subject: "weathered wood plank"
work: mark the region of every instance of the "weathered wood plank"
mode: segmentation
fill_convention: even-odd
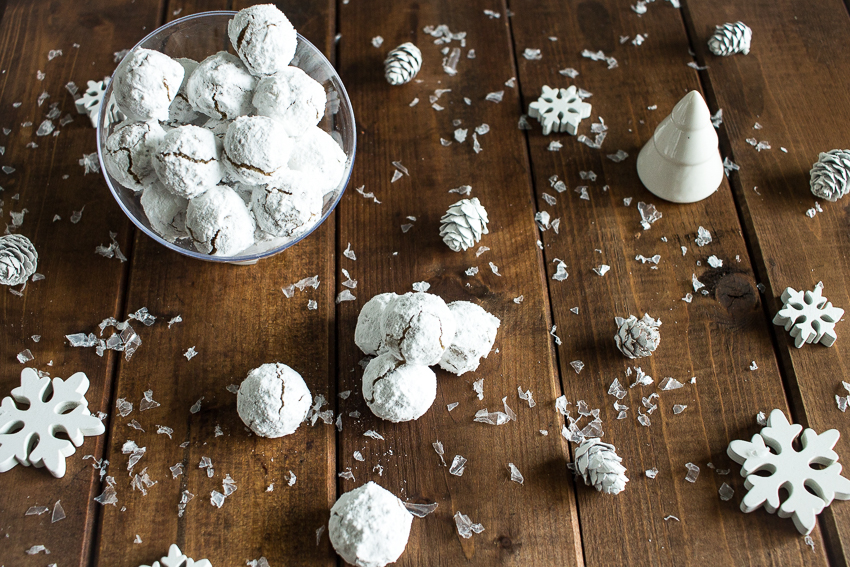
[[[780,295],[787,286],[811,290],[819,280],[826,284],[824,293],[837,307],[850,308],[850,293],[846,285],[848,269],[847,205],[820,201],[824,211],[809,219],[805,213],[817,200],[809,190],[809,170],[821,151],[847,147],[846,134],[850,121],[850,107],[846,95],[850,80],[843,71],[850,62],[846,46],[850,36],[850,21],[845,4],[839,1],[749,3],[688,1],[684,12],[701,62],[709,66],[705,72],[715,104],[724,110],[724,130],[734,161],[742,167],[732,178],[748,237],[758,261],[757,269],[766,286],[767,310],[771,318],[781,307]],[[797,351],[785,330],[774,328],[796,420],[820,432],[834,427],[844,435],[834,449],[845,458],[850,454],[846,416],[836,408],[835,395],[844,393],[840,380],[848,380],[849,351],[841,338],[832,349],[808,345]],[[706,43],[717,24],[742,20],[755,32],[751,55],[720,58],[710,55]],[[850,564],[850,506],[838,501],[821,515],[829,553],[835,564]],[[773,148],[758,152],[745,139],[768,140]],[[840,338],[846,323],[836,325]],[[753,129],[757,121],[763,129]]]
[[[109,452],[118,486],[119,506],[105,508],[97,554],[100,565],[151,563],[175,543],[195,559],[207,557],[217,564],[240,565],[264,555],[272,565],[306,565],[335,564],[335,557],[326,539],[320,547],[315,544],[315,530],[327,521],[327,510],[335,499],[335,431],[331,426],[301,427],[295,434],[277,440],[248,435],[236,411],[235,396],[225,389],[230,384],[239,384],[249,370],[265,362],[284,362],[301,373],[313,394],[335,399],[334,326],[334,219],[333,215],[318,231],[289,251],[247,267],[225,266],[187,260],[164,249],[143,235],[137,237],[128,300],[131,312],[143,304],[166,320],[180,313],[184,321],[169,329],[159,322],[149,330],[151,337],[129,364],[121,364],[115,394],[138,404],[144,390],[152,389],[161,407],[116,420],[112,428]],[[326,52],[331,44],[334,6],[329,2],[304,6],[295,2],[278,3],[299,30]],[[135,473],[147,466],[151,477],[159,482],[145,495],[131,490],[125,473],[128,457],[121,454],[121,445],[129,438],[148,448]],[[313,274],[320,276],[321,286],[287,299],[279,289]],[[239,487],[218,510],[209,503],[211,490],[222,491],[222,481],[228,473]],[[225,1],[219,5],[182,3],[166,9],[167,18],[183,17],[196,10],[227,9]],[[176,511],[183,489],[195,495],[181,519]],[[210,457],[216,474],[211,478],[198,465],[203,457]],[[173,479],[168,467],[182,462],[186,473]],[[173,428],[173,438],[156,434],[158,424]],[[181,355],[193,345],[199,354],[189,362]],[[143,425],[145,433],[126,427],[133,417]],[[203,396],[200,413],[190,414],[190,407]],[[318,310],[307,310],[308,298],[318,301]],[[298,477],[294,486],[287,486],[290,470]],[[138,533],[143,544],[130,544]],[[216,438],[216,426],[225,434]]]
[[[800,564],[814,559],[791,525],[764,514],[744,515],[737,510],[744,486],[725,450],[731,440],[754,434],[756,412],[786,407],[775,355],[729,187],[725,182],[717,193],[699,204],[678,205],[658,200],[641,185],[634,165],[639,151],[657,125],[685,93],[700,86],[695,72],[688,68],[688,41],[679,12],[666,3],[651,4],[647,14],[639,18],[626,4],[604,1],[561,2],[544,1],[515,7],[511,19],[525,109],[545,85],[566,87],[572,83],[593,93],[593,121],[601,115],[610,129],[601,150],[591,150],[567,134],[543,136],[536,121],[528,137],[539,209],[561,219],[560,235],[551,230],[543,233],[555,323],[563,343],[558,352],[565,393],[572,403],[584,399],[591,408],[600,408],[607,442],[615,444],[632,480],[624,493],[612,498],[583,487],[577,492],[582,539],[588,565],[667,565],[696,562],[716,564]],[[629,362],[614,347],[615,316],[642,315],[646,312],[663,321],[661,346],[653,357]],[[655,385],[632,388],[622,403],[630,407],[627,419],[617,420],[614,397],[606,393],[614,378],[632,384],[623,372],[631,366],[640,366],[655,379]],[[639,200],[655,204],[664,217],[643,232],[636,206]],[[640,426],[637,411],[646,412],[641,398],[659,392],[658,410],[650,415],[651,427]],[[617,69],[581,57],[582,49],[601,50],[619,61]],[[565,282],[551,281],[557,257],[566,262],[570,276]],[[686,293],[693,292],[692,273],[706,285],[707,297],[697,292],[691,304],[681,300]],[[657,385],[668,375],[686,384],[682,389],[662,393]],[[693,243],[699,225],[711,231],[713,242],[702,248]],[[737,490],[733,501],[720,501],[717,491],[724,481]],[[700,466],[702,472],[695,484],[685,482],[688,461]],[[570,189],[558,195],[547,180],[557,173]],[[641,47],[621,42],[619,37],[639,34],[649,36]],[[526,48],[542,49],[542,60],[530,62],[521,56]],[[637,255],[662,257],[657,267],[634,260]],[[557,73],[567,66],[581,71],[574,81]],[[630,156],[620,164],[605,157],[622,149]],[[721,269],[705,265],[709,254],[724,260]],[[557,152],[546,151],[550,140],[561,140],[565,147]],[[595,181],[582,180],[578,172],[592,170],[599,176]],[[580,359],[586,366],[577,377],[569,362]],[[591,270],[603,263],[612,266],[603,278]],[[572,190],[577,186],[588,186],[589,201]],[[557,204],[550,207],[542,198],[544,192],[557,197]],[[689,406],[682,414],[673,415],[673,404]],[[660,471],[653,481],[643,473],[653,467]],[[594,137],[586,120],[578,132]],[[734,470],[726,477],[707,467]],[[759,371],[747,370],[757,360]]]
[[[18,232],[32,239],[39,253],[38,271],[47,278],[28,285],[22,298],[0,289],[0,368],[0,398],[20,384],[21,365],[14,356],[28,347],[36,359],[27,365],[65,379],[77,371],[86,372],[91,384],[87,394],[90,412],[108,412],[115,359],[109,354],[99,359],[91,349],[70,349],[63,335],[93,330],[102,319],[119,314],[128,265],[96,255],[95,246],[110,243],[109,231],[116,231],[121,248],[127,251],[130,224],[111,197],[99,173],[85,175],[77,160],[96,151],[95,132],[86,116],[78,115],[65,84],[73,80],[84,92],[87,79],[99,80],[114,70],[113,52],[122,49],[128,38],[141,38],[144,26],[155,26],[154,2],[137,2],[138,9],[128,13],[123,2],[99,0],[83,3],[4,1],[0,35],[0,126],[12,131],[0,137],[4,150],[0,164],[16,168],[14,173],[0,175],[3,222],[11,225],[10,212],[28,211]],[[87,439],[67,461],[66,476],[56,480],[44,469],[18,467],[0,476],[0,516],[4,517],[0,539],[0,562],[13,566],[40,560],[24,553],[34,545],[44,545],[51,551],[50,559],[63,565],[89,565],[96,506],[91,498],[99,493],[98,475],[84,455],[102,456],[105,436]],[[58,136],[36,137],[35,132],[55,102],[63,116],[70,112],[75,121],[63,127],[54,119]],[[52,525],[50,512],[40,516],[24,516],[32,505],[53,507],[60,500],[67,518]],[[84,210],[78,225],[69,222],[74,211]],[[49,50],[62,50],[62,55],[48,61]],[[50,96],[40,106],[37,100],[44,91]],[[37,79],[37,71],[44,71],[44,80]],[[30,336],[42,335],[36,344]],[[32,141],[39,147],[26,147]]]
[[[356,481],[341,480],[340,493],[373,479],[405,500],[439,503],[438,510],[423,520],[416,520],[401,565],[580,564],[582,559],[572,482],[566,470],[566,446],[552,402],[560,393],[547,331],[549,310],[535,234],[525,143],[516,125],[517,93],[502,84],[513,74],[509,35],[505,21],[489,22],[482,12],[491,5],[481,2],[354,2],[340,7],[340,68],[353,99],[359,127],[359,153],[351,186],[374,192],[381,205],[350,190],[340,206],[339,250],[350,244],[358,260],[339,259],[357,281],[356,301],[340,304],[338,311],[339,390],[353,393],[339,404],[343,417],[338,470],[352,469]],[[376,418],[364,403],[361,391],[361,353],[352,342],[358,309],[373,295],[390,291],[405,293],[421,279],[447,301],[466,300],[479,304],[502,320],[495,349],[475,373],[457,377],[438,369],[438,393],[433,408],[416,422],[393,424]],[[468,184],[490,214],[490,232],[480,243],[492,249],[477,257],[474,248],[464,253],[452,253],[438,238],[440,216],[461,197],[447,190]],[[382,61],[390,49],[405,41],[413,41],[423,52],[424,64],[414,83],[392,88],[384,81]],[[456,77],[443,73],[441,47],[422,28],[446,23],[453,32],[468,31]],[[498,427],[472,422],[476,411],[484,407],[501,411],[504,396],[518,415],[518,421]],[[430,444],[442,441],[449,465],[456,454],[469,459],[463,477],[449,475]],[[452,516],[459,511],[484,526],[485,532],[465,541],[459,537]],[[466,141],[443,148],[439,138],[453,140],[454,120],[469,131]],[[477,156],[472,147],[473,129],[486,122],[491,132],[478,137],[484,150]],[[532,390],[539,405],[532,410],[517,397],[517,386]],[[525,476],[524,486],[509,481],[508,462],[513,462]],[[409,169],[410,174],[391,184],[395,160]],[[452,89],[437,101],[445,110],[433,110],[429,97],[437,89]],[[507,90],[501,105],[483,100],[488,92]],[[472,381],[484,378],[484,401],[477,401]],[[382,434],[384,442],[362,437],[369,428]],[[370,41],[380,34],[386,40],[377,50]],[[471,278],[463,272],[474,265],[481,271]],[[353,451],[360,451],[366,460],[355,461]],[[489,262],[497,266],[501,276],[492,273]],[[449,414],[446,404],[461,403]],[[404,224],[414,225],[406,234],[401,231]],[[469,49],[475,49],[476,59],[468,59]],[[351,411],[360,412],[360,419],[350,418]],[[512,301],[523,294],[521,305]]]

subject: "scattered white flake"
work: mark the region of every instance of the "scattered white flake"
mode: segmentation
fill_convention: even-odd
[[[542,232],[551,227],[550,221],[551,217],[547,211],[540,211],[535,214],[534,220]]]
[[[700,290],[701,288],[705,287],[705,284],[701,283],[697,278],[696,274],[692,274],[692,284],[695,292]]]
[[[815,552],[815,544],[813,539],[810,535],[806,535],[804,539],[805,544],[811,548],[812,552]]]
[[[641,201],[636,205],[641,219],[641,225],[644,230],[648,230],[651,224],[655,223],[662,218],[662,213],[656,209],[656,207],[652,204],[645,203]]]
[[[503,275],[499,273],[498,268],[493,262],[489,262],[489,265],[492,272],[496,275],[501,277]]]
[[[172,479],[176,479],[180,475],[184,474],[184,467],[183,463],[177,463],[169,468],[172,474]]]
[[[192,414],[196,414],[200,412],[204,396],[203,396],[195,402],[190,408],[190,413]]]
[[[622,150],[618,150],[616,154],[607,154],[607,158],[616,163],[621,162],[628,158],[628,153]]]
[[[45,119],[39,126],[36,132],[36,136],[46,136],[50,134],[55,130],[55,126],[51,120]]]
[[[25,516],[38,515],[44,514],[49,511],[49,508],[45,506],[32,506],[26,511]]]
[[[24,552],[29,555],[34,555],[42,552],[46,555],[50,554],[50,551],[43,545],[35,545]]]
[[[187,360],[191,360],[193,358],[198,354],[196,351],[194,346],[191,346],[184,354],[183,352],[183,356],[185,356]]]
[[[567,400],[565,395],[562,395],[555,400],[555,408],[561,415],[566,416],[568,415],[567,406],[569,403]]]
[[[500,18],[501,14],[488,9],[484,9],[484,14],[488,16],[491,19],[496,19]]]
[[[734,495],[734,489],[726,483],[724,481],[718,491],[720,499],[723,501],[727,501],[731,500]]]
[[[548,436],[548,430],[538,430],[541,435],[544,436]]]
[[[528,121],[528,115],[524,114],[523,113],[518,120],[518,129],[523,130],[532,130],[531,126]]]
[[[443,466],[446,466],[446,463],[444,459],[444,454],[445,454],[443,445],[439,440],[432,443],[432,446],[439,457]]]
[[[85,206],[84,206],[78,211],[72,211],[72,214],[70,218],[70,221],[72,224],[76,224],[80,222]]]
[[[338,477],[348,480],[353,480],[354,482],[355,478],[353,474],[349,468],[348,470],[338,473]]]
[[[756,416],[756,421],[757,425],[762,426],[766,426],[767,422],[766,417],[764,413],[760,411]]]
[[[380,48],[384,41],[384,38],[379,35],[380,36],[375,36],[371,41],[372,46],[376,48]]]
[[[558,151],[563,148],[563,144],[560,141],[556,140],[552,140],[549,144],[547,148],[548,151]]]
[[[695,483],[698,477],[700,472],[700,468],[696,465],[689,462],[684,465],[688,470],[685,480],[691,483]]]
[[[686,405],[679,404],[675,404],[672,409],[674,414],[677,415],[683,412],[688,406]]]
[[[384,437],[380,435],[380,434],[373,430],[367,430],[363,435],[370,438],[378,440],[384,440]]]
[[[718,109],[718,110],[715,114],[711,116],[711,120],[712,124],[715,128],[719,128],[722,122],[722,115],[723,111],[722,109]]]
[[[421,282],[416,282],[412,284],[413,290],[417,292],[426,292],[430,289],[431,285],[424,281],[419,281]]]
[[[474,421],[498,426],[508,423],[511,420],[508,414],[501,412],[489,412],[485,407],[477,412],[474,417]]]
[[[496,103],[500,103],[503,99],[504,95],[504,90],[500,91],[491,92],[486,95],[485,100]]]
[[[439,504],[435,502],[430,504],[421,504],[409,502],[404,502],[405,508],[413,515],[419,518],[423,518],[432,513],[437,509],[438,505]]]
[[[723,161],[724,173],[728,178],[731,172],[740,170],[740,166],[731,161],[727,156]]]
[[[478,139],[478,133],[476,132],[477,133],[473,133],[473,149],[476,154],[480,153],[482,150],[482,148]]]
[[[348,301],[353,301],[357,299],[347,288],[338,294],[336,300],[337,304]]]
[[[547,193],[543,193],[542,196],[543,200],[549,205],[551,206],[555,206],[557,202],[556,198],[553,196]]]
[[[524,300],[524,295],[520,295],[520,296],[513,298],[513,302],[516,304],[521,304]]]
[[[559,70],[560,75],[566,76],[570,78],[576,78],[579,74],[579,73],[576,69],[572,68],[566,68],[564,69]]]
[[[524,58],[531,61],[534,60],[542,60],[542,54],[540,49],[525,48],[523,55]]]
[[[518,386],[518,395],[521,400],[526,400],[530,409],[536,406],[536,403],[533,397],[531,390],[526,390],[528,391],[523,392],[522,388]]]
[[[100,166],[96,152],[88,154],[84,154],[82,158],[79,161],[79,165],[84,168],[84,175],[87,175],[88,173],[92,173],[96,174],[100,172]]]
[[[524,484],[524,478],[516,466],[512,463],[508,463],[508,467],[510,471],[510,480],[519,484],[522,485]]]
[[[553,280],[558,281],[563,281],[567,279],[569,275],[567,272],[567,266],[562,260],[556,259],[557,262],[556,271],[552,278]]]
[[[467,539],[472,537],[473,533],[478,534],[484,531],[484,527],[480,524],[472,523],[469,517],[458,511],[454,516],[455,521],[458,533],[462,538]]]
[[[468,268],[464,273],[468,276],[473,277],[479,273],[479,271],[478,267],[472,267]]]
[[[698,71],[702,71],[708,69],[708,66],[701,66],[696,62],[692,61],[686,64],[688,65],[688,66]]]
[[[479,400],[483,400],[484,396],[483,391],[483,387],[484,377],[472,383],[473,385],[473,389],[477,396]]]
[[[397,170],[394,170],[393,175],[391,181],[391,183],[395,183],[395,182],[403,177],[403,174]]]
[[[449,473],[456,476],[462,476],[465,470],[465,466],[467,462],[467,459],[460,455],[455,455],[455,456],[449,469]]]
[[[579,360],[575,360],[570,362],[570,366],[575,370],[576,374],[580,374],[581,371],[584,367],[584,363]]]
[[[137,420],[133,419],[127,425],[127,426],[137,430],[140,431],[145,432],[141,425]]]
[[[666,377],[659,383],[659,388],[663,391],[667,391],[682,388],[683,384],[677,380],[671,377]]]
[[[360,187],[354,189],[365,198],[369,199],[369,198],[373,199],[374,203],[378,204],[382,203],[375,197],[374,193],[370,192],[364,192],[365,185],[361,185]]]
[[[122,263],[126,261],[127,259],[120,249],[117,239],[117,233],[110,231],[109,235],[112,242],[109,246],[100,245],[95,248],[96,253],[106,258],[116,258]],[[73,216],[71,220],[73,221]]]
[[[635,257],[635,261],[639,261],[643,264],[648,262],[656,265],[660,262],[661,256],[656,254],[652,257],[648,258],[640,254]]]
[[[450,190],[449,189],[448,193],[455,193],[461,195],[470,195],[471,193],[472,187],[468,185],[464,185]]]
[[[365,459],[360,451],[355,451],[354,450],[353,457],[356,461],[361,462],[365,461]]]
[[[32,352],[28,349],[26,349],[18,353],[16,357],[19,362],[23,364],[30,361],[34,359]]]
[[[636,377],[635,382],[629,388],[633,388],[637,386],[647,386],[653,383],[652,377],[642,371],[641,367],[634,367]]]
[[[709,231],[703,227],[699,225],[697,236],[694,241],[698,246],[702,247],[712,242],[712,237]]]
[[[621,400],[626,397],[628,393],[619,382],[618,378],[615,377],[607,393],[614,396],[619,400]]]
[[[447,405],[447,411],[451,412],[452,410],[456,408],[459,404],[458,402],[454,402]]]
[[[554,338],[556,346],[557,345],[558,346],[562,345],[562,340],[555,334],[556,332],[557,326],[553,325],[550,331],[550,335]]]

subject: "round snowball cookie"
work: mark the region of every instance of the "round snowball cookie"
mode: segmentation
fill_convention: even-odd
[[[383,333],[381,327],[381,323],[386,306],[394,299],[399,296],[394,293],[384,293],[372,297],[362,308],[359,314],[355,331],[354,340],[356,345],[367,355],[376,355],[381,348],[383,337]]]
[[[371,411],[378,417],[395,423],[415,420],[424,415],[434,402],[436,395],[436,374],[427,366],[404,363],[389,353],[384,353],[371,360],[367,366],[362,379],[362,389],[364,398]]]
[[[289,138],[281,124],[270,118],[262,116],[244,116],[234,120],[228,128],[224,140],[222,155],[222,160],[231,175],[247,184],[258,185],[272,182],[286,170],[287,161],[293,149],[293,139]]]
[[[329,524],[329,538],[336,552],[347,562],[358,567],[382,567],[397,560],[405,550],[408,540],[413,517],[398,497],[371,481],[366,484],[342,495],[331,509]]]
[[[302,234],[316,223],[321,216],[323,203],[322,194],[317,190],[315,180],[307,174],[287,170],[276,180],[269,184],[255,187],[252,194],[251,205],[259,228],[272,236],[294,238]]]
[[[173,122],[186,124],[191,122],[198,118],[199,114],[194,109],[188,99],[186,93],[186,85],[190,76],[198,66],[198,62],[187,58],[178,58],[174,60],[179,63],[184,69],[184,77],[179,89],[172,102],[169,108],[169,121]]]
[[[429,366],[439,363],[445,350],[452,344],[456,330],[455,318],[441,297],[432,294],[417,292],[411,292],[396,298],[386,306],[381,325],[384,345],[394,356],[408,363]]]
[[[171,130],[165,134],[154,155],[153,164],[158,177],[168,190],[178,196],[190,199],[200,195],[210,187],[215,186],[222,178],[224,171],[219,159],[220,153],[215,136],[211,131],[198,126],[186,125]]]
[[[297,45],[297,35],[295,29],[283,13],[272,4],[253,6],[239,11],[228,24],[228,34],[233,47],[252,74],[260,76],[275,74],[288,66],[294,57]]]
[[[190,200],[187,212],[186,227],[197,249],[201,252],[217,256],[232,256],[246,249],[254,243],[255,222],[242,199],[234,190],[227,186],[219,185],[211,188],[201,195]]]
[[[453,341],[440,360],[440,367],[449,372],[459,375],[478,369],[481,357],[486,358],[493,346],[500,324],[500,320],[477,305],[466,301],[457,301],[447,305],[457,323],[457,330]]]
[[[157,181],[157,176],[153,166],[152,155],[166,134],[157,121],[149,122],[126,122],[121,124],[107,139],[105,144],[104,161],[107,171],[123,185],[137,192]]]
[[[254,93],[253,102],[258,114],[272,118],[281,122],[289,135],[295,137],[302,135],[310,126],[316,126],[324,114],[327,97],[323,86],[297,67],[287,67],[274,76],[264,78],[259,81]]]
[[[169,242],[174,242],[181,238],[190,236],[186,230],[186,219],[188,200],[175,195],[166,189],[158,180],[145,189],[141,196],[140,201],[144,211],[152,227],[161,237]]]
[[[256,434],[263,437],[274,438],[292,434],[305,419],[312,402],[310,391],[299,373],[283,363],[268,363],[250,371],[245,379],[241,384],[237,394],[237,410],[242,421]]]
[[[238,57],[226,52],[219,52],[203,60],[190,76],[186,86],[186,95],[193,108],[198,112],[220,120],[231,119],[251,113],[254,109],[251,102],[257,79],[250,74]]]
[[[121,111],[131,119],[140,121],[157,120],[169,120],[169,108],[179,90],[184,77],[184,69],[182,65],[161,52],[141,48],[132,51],[121,62],[116,70],[113,86],[114,100]]]
[[[294,148],[288,162],[288,167],[293,170],[302,171],[315,175],[321,182],[320,188],[324,194],[337,188],[345,171],[346,155],[338,143],[326,132],[317,126],[313,126],[308,128],[304,134],[294,140]]]

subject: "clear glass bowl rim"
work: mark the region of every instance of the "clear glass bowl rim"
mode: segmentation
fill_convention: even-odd
[[[225,263],[239,263],[252,264],[261,259],[275,255],[299,243],[322,225],[339,203],[349,183],[356,155],[357,143],[356,123],[351,102],[343,82],[336,70],[321,50],[296,31],[298,42],[303,43],[313,50],[328,69],[330,77],[336,80],[341,101],[347,103],[340,106],[340,111],[347,110],[348,117],[352,130],[352,155],[340,185],[341,189],[328,209],[314,226],[294,240],[288,242],[282,246],[251,255],[226,256],[213,256],[181,247],[162,238],[154,231],[145,226],[126,205],[108,177],[102,154],[102,140],[105,127],[105,113],[100,113],[96,134],[98,158],[102,173],[111,193],[124,213],[143,233],[168,249],[189,257],[205,261]],[[194,19],[199,19],[211,16],[227,16],[232,17],[238,12],[225,10],[201,12],[179,18],[155,29],[136,44],[130,51],[134,51],[153,37],[167,29]],[[111,95],[115,71],[114,70],[103,100],[105,105]]]

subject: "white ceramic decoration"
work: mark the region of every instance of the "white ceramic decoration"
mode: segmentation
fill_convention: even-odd
[[[762,506],[770,513],[776,513],[783,518],[791,517],[799,532],[808,535],[816,525],[816,516],[835,499],[850,500],[850,480],[840,475],[842,467],[837,461],[839,457],[833,449],[840,436],[837,430],[829,430],[819,435],[812,429],[803,430],[799,452],[794,448],[793,443],[802,430],[802,425],[789,423],[782,411],[774,408],[767,421],[767,425],[749,441],[737,440],[730,443],[727,453],[730,458],[742,465],[741,474],[745,479],[745,487],[748,491],[741,503],[741,511],[748,513]],[[787,493],[787,498],[780,504],[780,492],[783,488]]]
[[[25,466],[46,467],[55,478],[63,477],[66,471],[65,457],[72,455],[83,442],[85,436],[103,435],[105,428],[101,420],[90,414],[85,394],[89,386],[89,381],[84,373],[78,372],[66,380],[59,378],[40,377],[32,368],[25,368],[21,374],[21,385],[11,390],[11,397],[5,397],[0,404],[0,472],[6,472],[19,463]],[[27,409],[19,409],[15,402],[29,404]],[[64,433],[69,439],[56,438],[57,433]],[[46,394],[52,385],[52,393]]]
[[[89,117],[92,127],[97,128],[98,121],[106,89],[110,81],[110,77],[104,77],[103,81],[87,81],[87,88],[84,94],[80,98],[76,99],[75,104],[78,113],[85,114]],[[125,117],[124,113],[118,108],[114,101],[110,101],[108,107],[111,123],[120,123]]]
[[[566,89],[554,89],[544,84],[540,98],[529,105],[529,116],[538,119],[542,126],[544,135],[548,135],[552,132],[566,132],[574,136],[581,120],[590,117],[592,105],[583,101],[578,95],[576,86],[571,86]]]
[[[702,96],[696,91],[692,91],[677,103],[672,112],[659,124],[652,137],[641,150],[637,160],[637,169],[640,179],[650,192],[666,200],[678,203],[690,203],[702,200],[714,193],[722,182],[723,168],[718,147],[718,138],[711,121],[711,114]]]
[[[811,291],[797,291],[790,287],[786,288],[781,297],[783,306],[773,320],[774,325],[783,326],[794,339],[795,345],[798,349],[805,343],[820,343],[828,347],[832,346],[837,338],[834,327],[844,314],[844,310],[833,306],[822,294],[823,286],[819,284]]]
[[[172,544],[169,549],[168,555],[161,558],[161,562],[156,560],[151,566],[142,565],[139,567],[213,567],[209,560],[205,559],[195,561],[182,553],[176,544]]]

